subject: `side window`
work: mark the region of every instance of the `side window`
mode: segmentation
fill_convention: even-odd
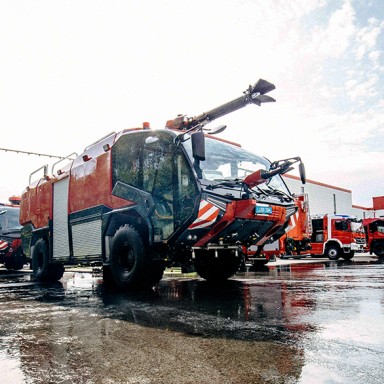
[[[142,174],[141,170],[142,156],[141,146],[142,142],[139,135],[122,136],[112,148],[113,157],[112,164],[113,169],[112,176],[114,186],[117,181],[128,184],[140,189],[142,186]]]
[[[176,177],[177,183],[177,194],[179,203],[177,206],[177,212],[176,219],[181,223],[188,219],[188,218],[192,213],[194,209],[195,205],[195,201],[198,194],[198,190],[195,178],[193,173],[185,156],[179,150],[175,158],[177,163],[177,173]]]
[[[348,226],[346,222],[344,221],[336,221],[335,224],[335,229],[338,230],[342,231],[346,231],[348,230]]]

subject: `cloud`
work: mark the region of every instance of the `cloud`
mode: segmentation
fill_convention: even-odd
[[[352,102],[357,102],[361,105],[366,103],[367,98],[374,97],[379,95],[379,91],[377,87],[379,84],[379,76],[375,74],[371,73],[366,74],[360,73],[359,80],[355,77],[352,79],[348,79],[345,83],[345,90],[347,95]]]
[[[360,60],[367,54],[369,54],[377,45],[378,38],[382,32],[384,28],[384,21],[381,22],[375,18],[370,18],[368,21],[368,25],[360,29],[356,34],[357,46],[356,51],[355,49],[357,59]]]
[[[329,18],[328,22],[325,28],[318,26],[314,28],[313,35],[313,48],[312,52],[318,56],[319,52],[324,57],[331,57],[335,58],[343,55],[350,45],[352,39],[356,32],[355,19],[355,12],[350,2],[351,1],[344,1],[342,7],[334,12]]]

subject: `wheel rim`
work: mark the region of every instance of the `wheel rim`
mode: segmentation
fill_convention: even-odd
[[[329,249],[328,253],[329,257],[333,258],[337,257],[338,253],[336,249],[332,248],[330,249]]]

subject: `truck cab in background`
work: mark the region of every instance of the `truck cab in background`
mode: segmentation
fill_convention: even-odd
[[[26,262],[26,258],[21,247],[21,226],[19,222],[20,202],[20,197],[13,196],[9,198],[9,203],[0,203],[0,264],[4,264],[7,269],[12,270],[21,270]]]
[[[311,256],[323,255],[332,260],[336,260],[341,257],[346,260],[350,260],[354,256],[355,252],[364,252],[366,243],[364,229],[362,221],[353,216],[345,215],[332,215],[325,214],[321,215],[315,215],[311,216],[312,231],[311,242]]]
[[[383,217],[379,218],[375,218],[363,219],[363,223],[365,230],[367,245],[367,250],[370,254],[374,254],[380,258],[384,258],[384,218]]]

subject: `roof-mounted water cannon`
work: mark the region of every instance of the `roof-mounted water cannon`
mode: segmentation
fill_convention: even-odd
[[[250,104],[255,104],[259,106],[264,103],[275,102],[275,99],[265,94],[275,89],[275,85],[263,79],[259,79],[257,83],[252,86],[250,85],[243,93],[243,95],[211,110],[195,117],[188,117],[184,115],[178,115],[175,119],[167,121],[166,128],[177,130],[190,131],[196,129],[203,128],[208,123],[227,114],[231,113]]]

